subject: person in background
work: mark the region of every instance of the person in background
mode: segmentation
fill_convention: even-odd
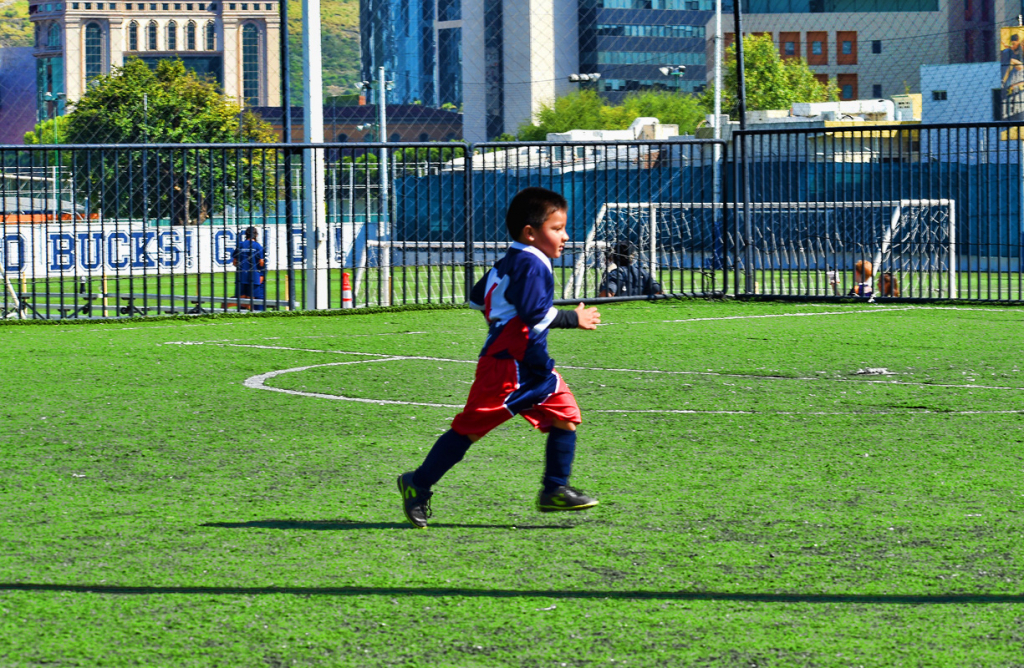
[[[616,266],[605,274],[599,288],[599,297],[650,295],[662,294],[662,288],[659,283],[653,280],[649,273],[634,264],[636,249],[630,241],[618,241],[608,255],[608,262]]]
[[[869,299],[873,298],[873,287],[872,283],[873,267],[872,262],[865,260],[861,260],[856,262],[854,269],[854,280],[855,284],[849,294],[852,296]]]
[[[898,282],[891,272],[883,272],[881,280],[881,296],[886,297],[900,297],[900,290]]]
[[[264,311],[266,266],[265,251],[261,244],[257,241],[258,231],[256,227],[250,226],[245,231],[245,237],[232,252],[232,264],[237,268],[235,286],[235,297],[240,300],[238,307],[258,311]]]

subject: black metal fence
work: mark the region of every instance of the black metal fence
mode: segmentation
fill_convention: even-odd
[[[940,125],[873,125],[853,121],[824,128],[736,132],[732,145],[736,211],[731,233],[736,271],[733,292],[816,298],[846,294],[857,285],[853,272],[857,262],[871,262],[875,297],[923,299],[1022,300],[1021,272],[1024,186],[1020,126],[1007,123]]]
[[[734,133],[728,141],[349,144],[95,145],[0,147],[0,192],[2,307],[4,317],[83,318],[246,310],[333,308],[464,301],[469,287],[508,246],[503,214],[512,196],[525,186],[540,185],[563,193],[569,202],[569,244],[554,264],[557,297],[564,300],[592,299],[603,293],[606,273],[627,260],[613,251],[624,243],[634,250],[632,258],[668,295],[768,295],[783,298],[836,299],[867,282],[877,299],[1022,300],[1022,156],[1017,126],[1004,123],[944,126],[850,124]],[[235,258],[249,229],[264,252],[262,266],[252,271]],[[874,276],[854,275],[867,261]]]

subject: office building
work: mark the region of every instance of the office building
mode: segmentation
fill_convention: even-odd
[[[997,59],[999,33],[996,26],[1013,24],[1021,8],[1001,0],[957,0],[947,3],[933,0],[754,0],[745,6],[744,29],[748,34],[771,34],[783,57],[803,57],[820,80],[832,80],[838,85],[841,99],[884,98],[910,91],[921,91],[920,66],[989,62]],[[733,41],[733,22],[731,14],[723,19],[726,45]],[[708,49],[709,62],[714,61],[709,42]]]
[[[376,82],[380,67],[384,67],[387,79],[392,82],[387,95],[389,104],[422,104],[434,107],[459,107],[462,102],[462,26],[460,0],[363,0],[360,4],[361,72],[364,80]],[[368,100],[377,103],[377,91],[375,87],[367,93]]]

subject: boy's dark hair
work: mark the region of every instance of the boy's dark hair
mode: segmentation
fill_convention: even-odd
[[[258,230],[255,226],[251,226],[245,229],[245,239],[258,239]]]
[[[517,193],[510,203],[506,215],[506,226],[512,239],[518,240],[524,228],[528,225],[538,230],[550,215],[556,211],[565,211],[568,207],[566,199],[559,193],[539,187],[528,187]]]

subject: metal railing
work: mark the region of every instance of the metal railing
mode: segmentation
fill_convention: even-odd
[[[853,275],[857,261],[872,264],[875,297],[934,300],[1021,301],[1024,297],[1021,232],[1024,227],[1024,159],[1018,125],[1007,123],[931,125],[885,125],[848,122],[813,128],[737,131],[732,139],[733,179],[737,185],[736,212],[730,231],[730,255],[741,270],[734,275],[733,293],[816,299],[846,295],[864,280]]]
[[[1021,301],[1024,288],[1021,272],[1024,184],[1018,126],[1008,123],[939,126],[850,124],[811,128],[734,132],[730,140],[609,142],[316,144],[86,145],[0,147],[0,223],[3,316],[54,319],[278,309],[342,308],[349,284],[354,307],[464,302],[470,287],[508,246],[503,215],[512,196],[526,186],[543,186],[563,193],[569,203],[569,244],[553,266],[558,300],[597,299],[609,271],[624,260],[613,251],[624,242],[633,248],[635,261],[669,295],[835,299],[845,296],[865,278],[853,275],[858,262],[871,262],[875,298]],[[233,253],[250,227],[265,252],[261,293],[241,287]]]

